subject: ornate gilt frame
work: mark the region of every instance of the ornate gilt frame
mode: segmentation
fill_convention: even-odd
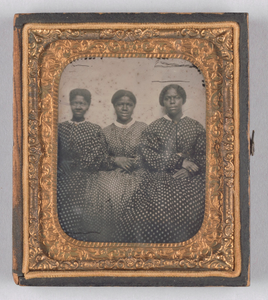
[[[23,155],[22,175],[23,207],[23,250],[22,271],[25,282],[40,278],[53,278],[84,277],[93,278],[157,278],[240,278],[242,270],[241,235],[240,166],[241,162],[240,149],[240,67],[241,27],[237,21],[219,21],[209,22],[167,22],[147,23],[141,22],[129,23],[125,22],[56,23],[51,22],[47,23],[31,22],[24,24],[22,31],[22,126]],[[190,61],[202,71],[206,81],[207,141],[206,206],[204,222],[199,232],[188,241],[176,244],[130,244],[82,242],[73,239],[64,233],[58,222],[56,200],[57,156],[57,108],[59,79],[63,70],[71,61],[84,57],[140,57],[181,58]]]

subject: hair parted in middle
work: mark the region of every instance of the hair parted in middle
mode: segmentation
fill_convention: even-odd
[[[116,102],[121,98],[125,96],[130,98],[130,99],[134,104],[135,106],[136,104],[136,98],[134,94],[130,91],[126,90],[117,90],[119,91],[115,92],[111,100],[111,101],[114,106]]]
[[[180,95],[183,100],[183,105],[186,101],[186,93],[185,91],[180,85],[176,84],[172,84],[165,86],[162,90],[159,96],[159,102],[161,106],[165,106],[164,105],[163,101],[166,94],[169,89],[175,89],[177,91],[178,95]]]
[[[70,103],[71,103],[73,99],[77,96],[83,96],[85,101],[90,105],[91,101],[91,94],[87,89],[83,89],[77,88],[78,89],[74,89],[70,91],[69,97]]]

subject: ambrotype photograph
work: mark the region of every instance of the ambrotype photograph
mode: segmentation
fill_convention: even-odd
[[[249,143],[248,125],[247,60],[247,15],[151,14],[130,14],[136,22],[130,23],[129,14],[61,14],[54,24],[45,22],[47,15],[19,16],[15,28],[14,63],[17,67],[14,76],[14,150],[14,247],[13,264],[15,280],[22,285],[158,285],[176,286],[195,285],[248,285],[249,255],[248,217]],[[116,23],[120,18],[126,23]]]
[[[57,206],[59,222],[64,232],[71,237],[78,240],[92,242],[149,243],[178,243],[190,239],[199,231],[204,217],[205,201],[206,147],[206,97],[204,77],[198,68],[188,61],[180,59],[134,58],[85,58],[71,62],[63,72],[59,83],[58,137]]]

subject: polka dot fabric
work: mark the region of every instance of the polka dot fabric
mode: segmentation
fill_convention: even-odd
[[[106,140],[108,151],[108,157],[102,167],[102,168],[110,171],[100,171],[96,177],[91,177],[88,181],[85,197],[85,205],[83,210],[82,227],[82,231],[86,233],[82,238],[84,240],[106,242],[113,241],[113,236],[117,222],[119,221],[125,208],[129,206],[130,201],[137,188],[141,182],[141,178],[144,170],[140,168],[139,161],[137,154],[138,147],[142,133],[147,126],[144,122],[136,122],[128,128],[121,128],[113,124],[103,129]],[[137,164],[133,172],[127,173],[113,165],[111,163],[115,157],[131,157],[136,158]]]
[[[128,157],[136,157],[139,144],[142,132],[144,131],[147,126],[145,123],[136,121],[135,123],[128,128],[121,128],[113,124],[103,129],[104,134],[107,142],[108,150],[110,156],[119,157],[119,156]]]
[[[57,199],[57,204],[59,221],[62,228],[68,235],[75,237],[77,232],[80,230],[80,226],[84,202],[84,197],[85,189],[88,179],[95,174],[104,160],[106,154],[103,149],[105,149],[104,144],[104,136],[100,127],[89,122],[81,122],[77,123],[68,121],[59,124],[58,131],[58,164]]]
[[[203,221],[205,204],[205,176],[206,154],[206,146],[205,131],[201,124],[194,120],[184,116],[177,124],[163,117],[149,125],[142,135],[140,146],[140,152],[144,166],[147,170],[138,189],[132,199],[130,207],[125,209],[120,221],[117,225],[114,240],[118,242],[147,243],[178,243],[189,239],[195,235],[200,228]],[[188,156],[199,167],[199,171],[190,177],[182,179],[172,177],[178,169],[182,169],[183,158],[176,153],[182,153]]]

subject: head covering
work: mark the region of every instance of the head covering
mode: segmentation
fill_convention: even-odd
[[[70,102],[77,96],[83,96],[85,101],[90,105],[91,101],[91,93],[86,89],[82,89],[76,88],[78,89],[74,89],[70,91],[69,98]]]
[[[131,92],[127,90],[118,90],[113,96],[111,101],[113,105],[115,105],[116,101],[125,96],[129,97],[132,102],[133,102],[135,106],[136,104],[136,99],[135,95]]]
[[[186,101],[186,93],[184,89],[180,86],[176,84],[171,84],[163,88],[160,94],[159,98],[159,102],[161,106],[164,106],[164,98],[166,94],[166,93],[169,89],[173,89],[172,88],[176,90],[178,94],[179,95],[181,96],[183,100],[183,105]]]

